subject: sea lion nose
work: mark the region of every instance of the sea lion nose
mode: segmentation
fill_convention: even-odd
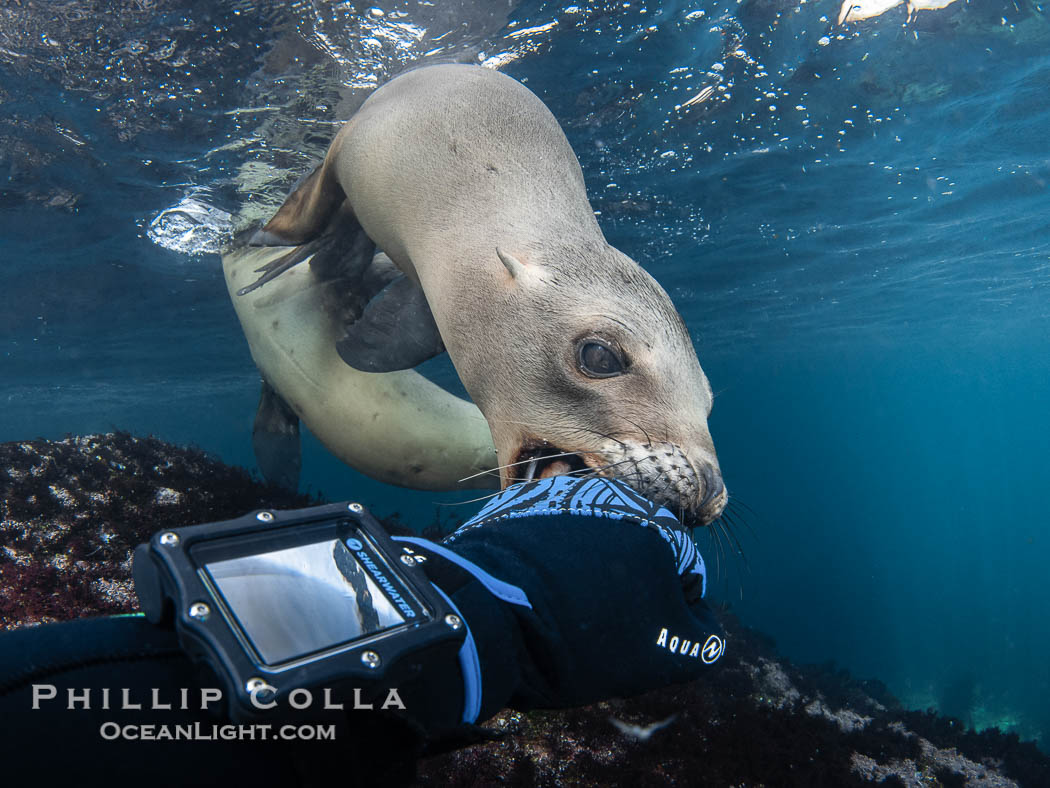
[[[698,509],[702,512],[706,511],[709,504],[724,493],[725,487],[720,472],[713,467],[705,464],[700,468],[700,475],[703,485],[703,495]]]

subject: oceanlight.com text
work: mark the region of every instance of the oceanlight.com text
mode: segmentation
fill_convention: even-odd
[[[207,724],[197,723],[177,725],[161,724],[130,724],[122,725],[115,722],[105,722],[100,726],[99,735],[103,740],[152,741],[178,740],[195,741],[284,741],[290,740],[305,741],[315,740],[330,741],[336,738],[336,725],[307,724],[297,725],[289,724],[279,725],[259,723],[251,724]]]

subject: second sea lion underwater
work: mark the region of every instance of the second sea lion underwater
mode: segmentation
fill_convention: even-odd
[[[375,90],[335,137],[322,164],[297,187],[272,219],[250,239],[253,246],[295,246],[278,257],[270,250],[255,282],[239,287],[227,277],[236,301],[305,261],[318,282],[339,281],[338,294],[314,301],[331,316],[331,340],[344,363],[365,376],[399,375],[446,349],[463,385],[487,422],[498,459],[490,473],[502,485],[559,474],[593,474],[620,479],[647,498],[679,515],[687,527],[709,524],[720,516],[728,500],[707,422],[713,397],[684,323],[664,289],[633,260],[607,243],[587,198],[581,168],[558,122],[539,98],[516,80],[485,67],[441,64],[408,71]],[[270,379],[281,404],[300,418],[325,443],[326,420],[306,421],[304,408]],[[247,335],[253,316],[238,308]],[[476,468],[464,462],[460,478],[477,474]],[[492,448],[481,440],[476,458]],[[367,451],[384,451],[380,440]],[[394,473],[395,483],[412,484]]]

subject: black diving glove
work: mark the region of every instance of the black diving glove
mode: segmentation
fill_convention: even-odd
[[[422,705],[409,703],[409,709],[429,708],[432,712],[419,720],[432,736],[486,720],[507,705],[519,709],[568,707],[641,692],[698,677],[721,656],[724,646],[722,629],[702,598],[706,581],[705,564],[689,536],[670,512],[648,501],[622,483],[602,478],[555,477],[512,486],[494,498],[473,518],[439,544],[412,537],[394,537],[405,548],[413,550],[432,582],[447,595],[468,626],[469,634],[458,656],[462,682],[427,677],[430,695]],[[443,697],[432,695],[438,686]]]

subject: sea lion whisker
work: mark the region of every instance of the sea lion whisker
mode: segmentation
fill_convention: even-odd
[[[738,568],[742,565],[743,571],[738,571],[737,575],[738,583],[738,597],[742,602],[744,598],[743,587],[744,589],[744,574],[751,575],[751,569],[750,563],[745,553],[740,548],[739,542],[737,542],[738,548],[735,557]],[[728,526],[728,522],[736,523],[731,516],[728,520],[722,523],[722,527],[729,533]],[[728,598],[728,585],[726,591]]]
[[[724,551],[723,556],[726,563],[726,569],[722,577],[724,582],[723,589],[724,598],[729,599],[730,574],[728,559]],[[725,522],[718,522],[718,529],[727,542],[731,541]],[[738,588],[740,599],[743,599],[742,589],[742,585],[738,574]]]
[[[749,573],[751,572],[750,564],[741,542],[732,529],[737,527],[735,519],[730,518],[723,520],[724,524],[731,527],[727,527],[726,530],[733,542],[737,555],[743,562],[745,570]]]
[[[612,435],[592,428],[577,424],[570,425],[566,424],[559,424],[558,427],[567,432],[581,432],[593,434],[615,442],[622,446],[627,446],[624,442]],[[493,422],[505,424],[512,424],[527,427],[538,431],[545,430],[550,427],[550,423],[543,424],[539,424],[523,421],[504,419],[492,419]]]
[[[462,501],[448,502],[434,502],[436,506],[456,506],[474,503],[490,499],[499,495],[504,491],[502,490],[497,490],[497,491],[475,498]]]
[[[571,471],[565,475],[582,474],[580,478],[588,478],[594,476],[598,476],[606,471],[633,461],[629,458],[597,467],[587,467]]]
[[[483,470],[469,476],[464,477],[458,480],[457,483],[461,483],[483,476],[490,475],[498,477],[500,469],[505,466],[497,466],[496,468]]]
[[[761,517],[750,507],[738,498],[732,498],[727,503],[727,508],[733,506],[733,512],[748,531],[751,537],[757,541],[760,539],[759,533],[755,530],[744,516],[742,512],[738,511],[735,507],[742,507],[750,514],[756,517]]]
[[[574,433],[591,433],[616,442],[622,447],[626,448],[626,444],[613,436],[601,432],[596,430],[578,425],[572,425],[559,423],[553,425],[560,431],[564,432],[566,435]],[[493,419],[489,420],[493,423],[510,424],[526,427],[538,433],[547,432],[552,426],[553,422],[548,422],[542,425],[529,422],[503,419]]]
[[[666,414],[664,414],[664,418],[660,424],[661,428],[661,432],[664,436],[668,436],[673,434],[668,421],[666,420],[667,418]],[[667,437],[663,440],[667,443]]]
[[[757,542],[760,538],[758,532],[756,532],[742,512],[737,509],[733,504],[740,503],[737,499],[732,499],[727,502],[726,509],[733,515],[735,522],[742,524],[747,531],[749,536]]]
[[[631,419],[627,418],[626,420],[636,428],[640,430],[644,434],[646,438],[646,449],[651,449],[653,445],[652,439],[650,435],[646,429],[640,424],[636,422]]]
[[[562,475],[571,475],[582,474],[579,478],[587,478],[591,476],[596,476],[605,471],[613,468],[617,466],[632,461],[628,459],[613,463],[611,463],[595,468],[588,467],[571,471]],[[463,501],[451,502],[435,502],[439,506],[455,506],[470,503],[474,503],[492,498],[502,493],[501,490],[475,498]],[[510,467],[510,465],[518,465],[528,462],[534,462],[537,458],[531,460],[523,461],[499,467]],[[566,455],[551,455],[553,457]],[[572,453],[565,453],[571,456]]]
[[[559,428],[569,433],[576,432],[590,433],[615,442],[626,449],[626,444],[618,438],[598,430],[580,425],[559,425]],[[550,427],[550,424],[541,425],[528,422],[503,419],[494,419],[491,421],[506,424],[513,424],[530,428],[537,431],[544,430]]]
[[[724,600],[729,598],[729,586],[730,574],[728,567],[723,539],[724,535],[721,523],[714,529],[717,536],[721,557],[721,561],[724,566],[719,569],[719,579],[721,580],[723,590],[722,592]]]
[[[717,577],[721,578],[725,577],[721,568],[724,554],[718,522],[716,521],[710,524],[715,527],[709,529],[708,532],[712,540],[715,552],[715,573]]]
[[[742,552],[738,551],[735,556],[737,560],[742,562],[744,573],[751,574],[751,568],[748,559]],[[738,571],[738,596],[742,602],[744,598],[743,591],[743,580],[742,573]],[[724,521],[721,525],[728,535],[730,533],[728,529],[727,525]],[[728,597],[728,576],[727,578],[726,596]]]
[[[734,528],[737,526],[731,514],[724,512],[719,519],[724,531],[729,538],[731,545],[736,553],[742,555],[743,553],[742,547],[738,539],[735,534]]]
[[[728,582],[729,573],[728,568],[728,558],[730,550],[730,539],[724,522],[719,522],[718,530],[719,540],[724,568],[724,576]]]
[[[746,504],[743,500],[738,497],[734,497],[730,503],[743,508],[747,510],[751,515],[759,516],[757,512],[753,508]]]
[[[533,457],[528,459],[497,466],[493,468],[482,471],[459,480],[460,483],[483,475],[497,474],[502,470],[517,466],[534,462],[537,458]],[[552,459],[569,456],[575,456],[577,452],[562,452],[557,454],[543,455],[541,459]]]
[[[612,441],[616,443],[623,448],[626,448],[626,443],[613,436],[595,429],[581,426],[577,426],[572,428],[575,431],[591,433]]]

